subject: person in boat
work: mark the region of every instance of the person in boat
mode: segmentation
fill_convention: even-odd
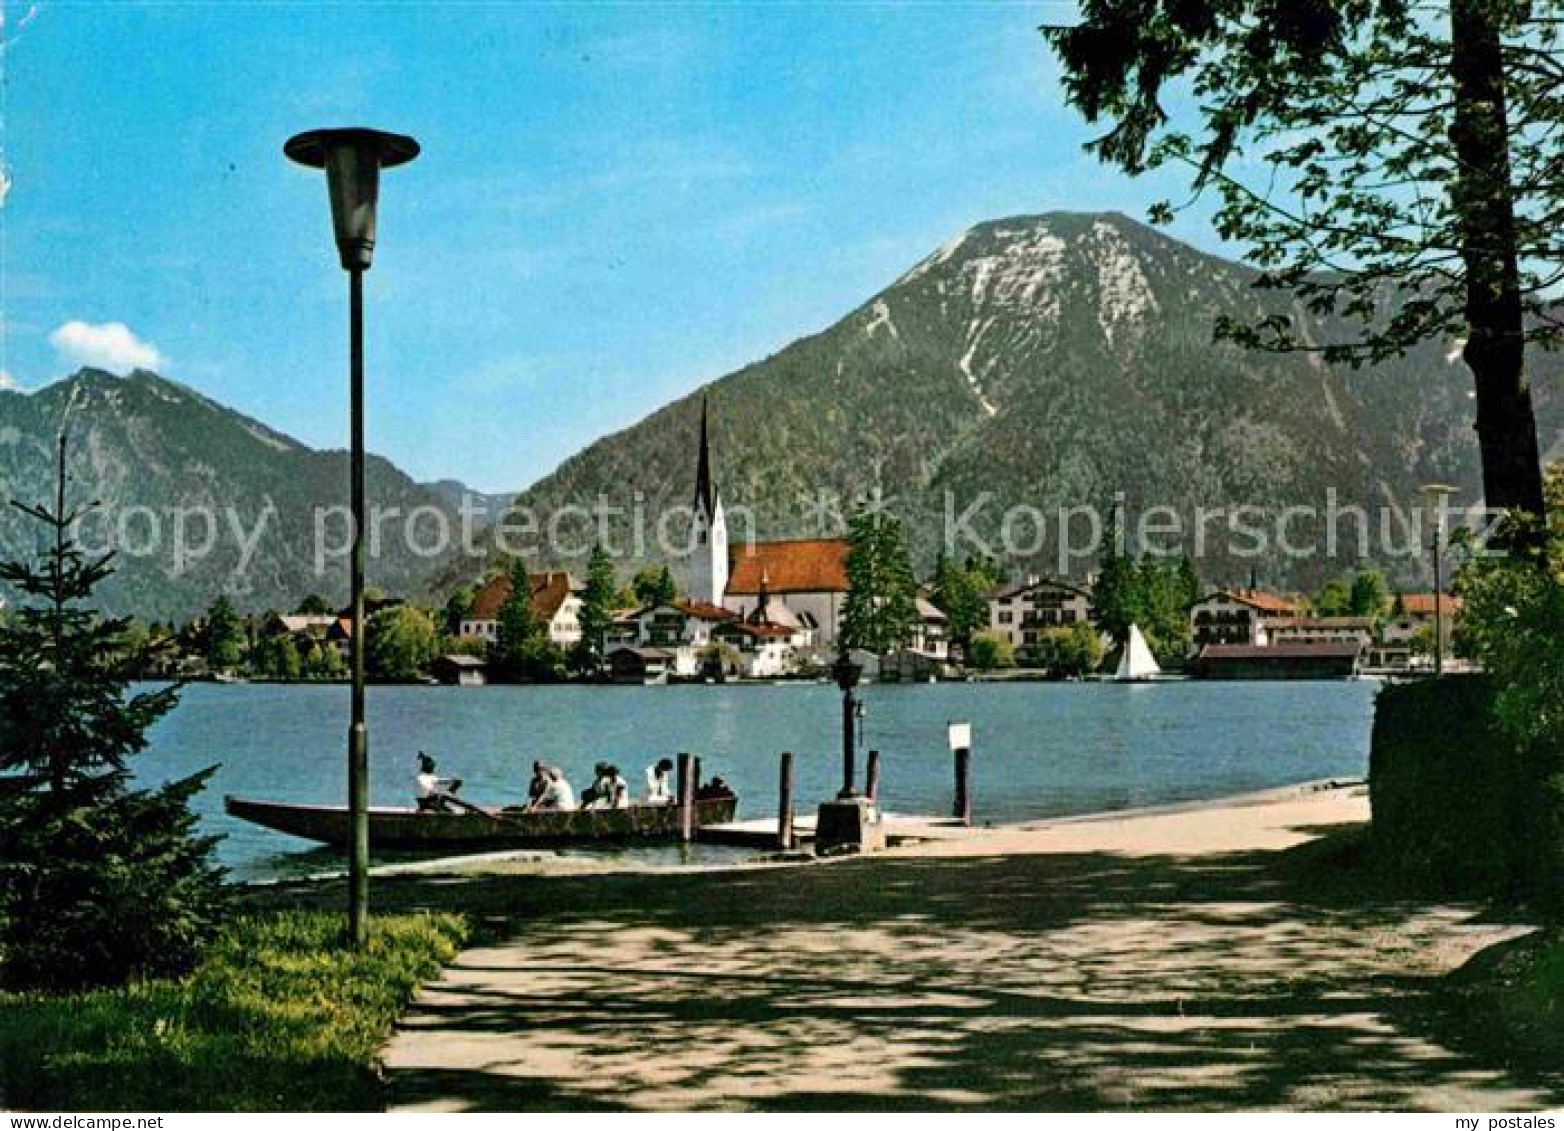
[[[533,811],[564,811],[577,809],[574,792],[560,767],[552,766],[547,769],[547,785],[538,799],[528,807]]]
[[[438,776],[436,760],[421,750],[418,755],[419,770],[415,780],[415,792],[417,807],[420,812],[447,812],[456,810],[457,806],[453,805],[450,797],[461,788],[462,780]]]
[[[598,762],[594,766],[592,783],[581,793],[581,808],[586,809],[594,809],[607,808],[610,788],[610,766],[605,762]]]
[[[734,792],[721,776],[714,776],[710,781],[699,786],[694,796],[697,801],[720,800],[727,800],[737,797]]]
[[[547,789],[549,784],[548,768],[539,760],[535,760],[533,766],[533,774],[529,786],[527,808],[535,808],[539,800]]]
[[[628,808],[630,801],[630,792],[628,784],[617,766],[610,764],[607,768],[607,774],[604,780],[604,791],[602,796],[605,803],[603,807],[614,809]]]
[[[674,762],[669,758],[664,757],[652,766],[648,766],[645,772],[645,777],[647,788],[647,803],[652,804],[670,804],[674,802]]]

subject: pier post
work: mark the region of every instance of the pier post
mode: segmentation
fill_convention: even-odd
[[[880,784],[881,770],[880,750],[871,749],[868,754],[868,758],[866,770],[866,787],[865,792],[868,799],[877,802]]]
[[[972,822],[972,802],[970,778],[971,770],[971,749],[967,747],[959,747],[954,751],[955,767],[955,793],[953,811],[953,816],[969,827]]]
[[[790,851],[794,846],[793,758],[792,752],[783,752],[780,757],[778,826],[778,848],[783,851]]]
[[[698,772],[698,764],[693,755],[681,751],[676,758],[676,802],[679,812],[678,824],[681,841],[687,843],[693,840],[695,828],[694,797]]]

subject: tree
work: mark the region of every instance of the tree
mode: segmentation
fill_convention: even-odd
[[[452,592],[445,605],[443,615],[443,628],[448,636],[455,637],[460,635],[462,623],[469,618],[474,606],[475,592],[471,587],[461,586]]]
[[[204,652],[211,670],[219,672],[232,671],[243,664],[248,641],[244,626],[226,595],[220,595],[209,608],[205,619]]]
[[[1054,627],[1043,630],[1029,657],[1029,662],[1057,677],[1079,677],[1094,671],[1103,659],[1104,651],[1099,632],[1090,625],[1080,622],[1071,625]]]
[[[347,664],[339,650],[328,642],[312,641],[302,658],[302,675],[308,679],[329,681],[345,679],[347,675]]]
[[[595,543],[589,555],[586,582],[581,593],[581,607],[577,617],[582,636],[573,651],[572,660],[577,671],[596,673],[601,665],[607,634],[613,622],[614,604],[617,592],[617,579],[612,561],[601,543]]]
[[[1359,571],[1354,577],[1349,596],[1350,616],[1378,619],[1384,616],[1390,604],[1389,592],[1384,576],[1376,571]]]
[[[1340,580],[1333,580],[1322,586],[1313,599],[1312,603],[1315,613],[1322,617],[1337,617],[1350,615],[1352,606],[1352,594],[1347,584]]]
[[[1116,509],[1110,509],[1098,576],[1093,593],[1093,604],[1099,625],[1116,643],[1127,640],[1130,626],[1145,620],[1138,574],[1133,560],[1119,543],[1118,530],[1119,516]]]
[[[25,602],[0,627],[0,772],[20,772],[20,787],[0,792],[0,983],[13,988],[70,989],[188,971],[217,927],[222,907],[221,869],[213,861],[214,838],[197,836],[189,801],[209,779],[212,768],[158,788],[131,790],[128,761],[146,746],[146,730],[177,703],[177,685],[130,695],[128,686],[152,660],[130,637],[128,620],[105,618],[87,604],[96,586],[112,573],[109,555],[89,560],[69,536],[84,509],[66,507],[63,439],[53,508],[15,505],[53,533],[43,563],[0,562],[0,579],[17,589]]]
[[[849,588],[842,615],[842,638],[848,646],[883,655],[906,643],[918,621],[916,586],[900,520],[882,511],[866,509],[854,516],[849,525],[846,569]]]
[[[961,568],[941,551],[937,559],[932,581],[932,601],[946,616],[951,639],[965,655],[974,633],[987,626],[989,617],[987,595],[994,584],[987,569],[973,563]]]
[[[298,649],[292,636],[286,633],[277,633],[263,639],[256,648],[253,664],[255,674],[265,678],[288,680],[298,680],[304,672]]]
[[[312,593],[308,595],[301,601],[296,610],[296,615],[307,616],[317,616],[330,615],[333,611],[332,607],[320,596]]]
[[[642,607],[652,607],[668,603],[676,599],[677,589],[671,572],[668,566],[664,565],[660,569],[655,567],[647,567],[639,571],[633,580],[632,585],[635,597]]]
[[[523,561],[519,558],[513,561],[510,571],[510,592],[498,610],[496,637],[490,658],[501,678],[513,680],[530,680],[551,678],[557,665],[557,657],[548,637],[547,627],[538,615],[532,601],[531,579]]]
[[[1564,123],[1563,66],[1556,53],[1562,26],[1554,5],[1526,0],[1442,0],[1419,6],[1400,0],[1309,0],[1213,4],[1168,0],[1083,0],[1078,25],[1044,29],[1063,66],[1067,100],[1091,122],[1106,121],[1109,131],[1088,146],[1099,158],[1134,175],[1173,162],[1189,168],[1196,194],[1213,187],[1220,201],[1215,225],[1222,237],[1248,244],[1260,287],[1291,292],[1322,324],[1355,329],[1331,341],[1317,341],[1278,304],[1254,321],[1218,320],[1217,336],[1260,350],[1318,352],[1326,361],[1358,365],[1401,355],[1423,341],[1459,340],[1474,383],[1486,502],[1540,516],[1545,507],[1533,407],[1523,363],[1526,344],[1555,345],[1563,327],[1552,308],[1554,284],[1563,276],[1556,233],[1564,196],[1557,160],[1557,129]],[[1166,89],[1191,89],[1196,106],[1172,115],[1161,104]],[[1166,222],[1174,210],[1161,203],[1152,218]]]
[[[1006,638],[987,633],[978,633],[972,639],[968,655],[968,662],[977,670],[992,670],[1000,668],[1011,668],[1015,666],[1015,650],[1010,641]]]
[[[373,679],[405,683],[420,678],[438,653],[439,634],[433,619],[427,612],[410,605],[398,605],[381,610],[368,618],[366,626],[365,655],[367,673]]]

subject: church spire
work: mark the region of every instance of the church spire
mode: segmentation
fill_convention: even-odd
[[[704,395],[702,399],[698,461],[694,505],[698,513],[703,514],[709,520],[715,513],[717,493],[711,472],[708,432],[708,412],[707,399]]]

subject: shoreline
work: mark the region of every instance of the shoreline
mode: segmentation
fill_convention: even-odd
[[[1035,850],[1021,845],[1046,834],[1068,841],[1070,829],[1110,830],[1143,822],[1268,809],[1288,804],[1333,799],[1344,801],[1366,791],[1366,780],[1331,777],[1220,796],[994,824],[975,824],[958,837],[909,842],[869,856],[850,854],[840,856],[780,858],[765,852],[729,861],[667,864],[651,861],[571,855],[534,849],[503,850],[373,865],[370,878],[430,875],[533,875],[693,874],[870,860],[880,857],[936,854],[957,845],[962,852],[998,847],[995,842],[1005,844],[1004,851],[1023,854]],[[240,890],[273,890],[290,886],[340,881],[346,873],[343,868],[305,874],[251,879],[234,884]],[[910,816],[886,811],[887,819]]]

